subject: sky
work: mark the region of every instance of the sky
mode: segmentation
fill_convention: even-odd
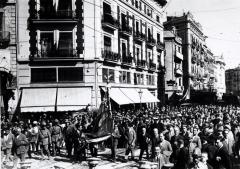
[[[201,24],[203,29],[203,33],[208,37],[206,41],[207,45],[211,50],[215,56],[223,55],[226,65],[226,69],[233,68],[237,67],[240,63],[240,0],[168,0],[168,4],[165,6],[165,10],[168,16],[181,16],[183,12],[187,12],[190,11],[193,15],[195,20]]]

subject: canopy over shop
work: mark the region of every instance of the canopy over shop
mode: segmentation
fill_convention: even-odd
[[[77,88],[24,88],[22,91],[22,96],[20,105],[20,109],[21,113],[34,112],[69,112],[78,111],[82,109],[86,108],[87,105],[91,104],[91,88],[89,87],[83,87],[79,88],[75,87]]]
[[[160,101],[147,89],[131,88],[111,88],[109,91],[109,97],[120,106],[123,105],[133,104],[146,103],[156,103]],[[107,90],[103,87],[102,86],[103,91],[105,91]]]

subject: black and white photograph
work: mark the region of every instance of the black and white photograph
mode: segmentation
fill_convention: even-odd
[[[240,4],[240,0],[0,0],[0,84],[1,154],[0,163],[1,169],[240,169]]]

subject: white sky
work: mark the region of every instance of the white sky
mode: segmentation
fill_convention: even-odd
[[[180,16],[183,12],[191,11],[194,17],[194,19],[202,25],[204,34],[208,36],[207,43],[208,46],[212,51],[214,55],[219,55],[223,54],[226,64],[226,68],[233,68],[237,67],[240,62],[240,0],[167,0],[169,1],[166,7],[166,11],[168,16]]]

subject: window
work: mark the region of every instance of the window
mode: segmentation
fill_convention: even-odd
[[[39,40],[40,47],[39,51],[40,57],[44,58],[53,57],[74,57],[75,55],[73,48],[73,36],[72,32],[60,32],[54,31],[50,32],[50,31],[48,32],[40,32],[40,42]]]
[[[160,43],[161,42],[160,38],[160,34],[158,32],[157,35],[157,43]]]
[[[160,18],[157,14],[156,16],[156,20],[159,24],[160,20]]]
[[[31,81],[32,83],[47,82],[55,82],[57,81],[56,76],[56,68],[31,68]]]
[[[60,32],[59,34],[59,38],[58,51],[59,57],[72,57],[74,53],[73,52],[73,43],[72,32]]]
[[[124,71],[120,71],[119,74],[120,72],[119,79],[120,84],[121,83],[130,84],[131,82],[130,72]]]
[[[138,10],[139,4],[137,0],[136,0],[135,2],[135,6]]]
[[[137,46],[136,45],[135,50],[136,59],[139,60],[141,59],[140,48],[141,47]]]
[[[111,37],[105,36],[104,37],[104,50],[111,51],[111,45],[112,47],[111,42]]]
[[[102,71],[102,81],[107,83],[108,79],[109,81],[110,82],[115,82],[115,76],[114,69],[103,68]]]
[[[139,27],[139,23],[140,22],[136,21],[136,32],[139,33],[140,32]]]
[[[134,84],[137,85],[143,85],[144,83],[144,75],[139,73],[134,73]]]
[[[126,27],[127,23],[126,15],[122,13],[121,14],[121,19],[122,27]]]
[[[56,48],[54,42],[54,33],[52,32],[42,32],[40,33],[40,37],[41,53],[41,57],[45,58],[50,57],[55,57]]]
[[[61,67],[63,68],[58,68],[58,80],[59,82],[70,81],[83,81],[83,67],[71,68],[65,68]]]
[[[127,57],[127,45],[126,41],[123,41],[122,39],[121,48],[122,49],[121,52],[123,58],[126,57]]]
[[[3,31],[3,26],[4,20],[3,17],[4,19],[3,15],[4,17],[3,12],[0,12],[0,32]]]
[[[109,16],[110,14],[111,16],[111,6],[108,4],[104,2],[103,3],[103,10],[104,18]]]

